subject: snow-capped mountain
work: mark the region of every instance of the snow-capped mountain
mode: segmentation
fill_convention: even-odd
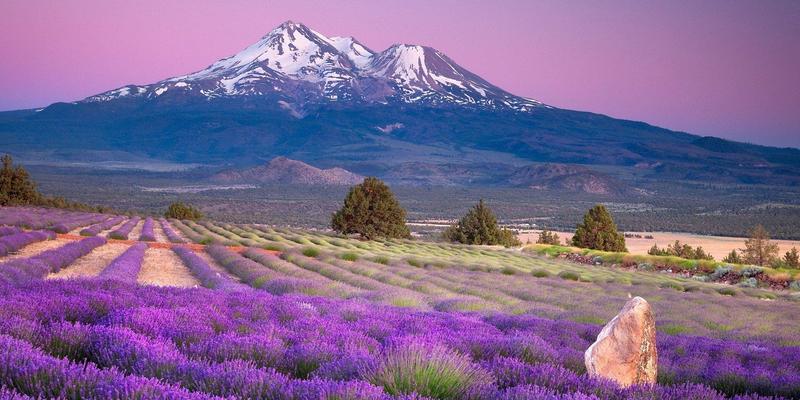
[[[395,102],[434,105],[454,105],[504,108],[526,111],[541,104],[537,101],[512,95],[458,65],[444,54],[430,47],[400,44],[376,53],[351,37],[328,37],[301,24],[287,21],[250,46],[232,56],[219,60],[203,70],[148,85],[130,85],[87,98],[85,102],[99,102],[122,98],[139,97],[147,99],[179,95],[202,96],[209,99],[232,96],[275,96],[277,102],[291,109],[313,102],[352,101],[367,103],[386,103]]]

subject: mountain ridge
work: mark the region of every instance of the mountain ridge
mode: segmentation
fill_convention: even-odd
[[[755,145],[673,131],[637,121],[622,120],[595,113],[561,109],[509,93],[453,62],[444,53],[429,47],[397,44],[377,53],[352,37],[327,37],[301,24],[286,22],[237,54],[218,60],[204,69],[146,85],[128,85],[72,103],[56,103],[37,111],[0,112],[0,138],[6,150],[23,159],[47,153],[75,160],[94,154],[130,154],[131,158],[243,168],[255,166],[272,157],[285,156],[324,168],[338,166],[358,174],[383,177],[412,184],[482,185],[506,181],[511,171],[535,163],[554,163],[603,167],[615,180],[642,180],[698,181],[719,184],[756,184],[800,186],[800,150]],[[568,185],[582,186],[577,180]]]

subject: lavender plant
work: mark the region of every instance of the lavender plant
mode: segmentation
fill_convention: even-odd
[[[137,279],[144,257],[147,246],[145,243],[136,243],[130,247],[107,266],[103,270],[99,275],[100,278],[117,280],[130,283],[136,283]]]
[[[109,233],[108,237],[112,239],[123,240],[127,240],[130,233],[137,224],[139,223],[140,219],[139,217],[132,217],[125,223],[121,227]]]
[[[145,219],[139,239],[141,241],[147,241],[152,242],[156,241],[155,237],[154,228],[154,222],[152,218],[149,217]]]

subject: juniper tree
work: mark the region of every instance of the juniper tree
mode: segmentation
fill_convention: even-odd
[[[458,222],[447,229],[443,234],[444,238],[450,241],[467,244],[486,245],[502,245],[508,247],[522,245],[512,231],[498,226],[496,216],[481,198],[478,204],[471,208]]]
[[[0,205],[32,205],[41,203],[43,199],[40,193],[37,191],[35,183],[31,180],[27,171],[21,166],[14,166],[11,155],[6,154],[0,159],[2,163],[2,168],[0,168]]]
[[[167,218],[171,218],[185,220],[195,220],[202,219],[203,215],[201,211],[191,205],[180,202],[173,202],[168,208],[164,215]]]
[[[800,268],[800,256],[796,247],[792,247],[792,249],[786,252],[784,256],[783,260],[785,264],[788,268]]]
[[[744,249],[741,249],[742,253],[742,259],[745,263],[762,266],[770,264],[777,259],[779,250],[778,245],[770,241],[769,235],[765,228],[761,225],[757,225],[752,231],[749,239],[746,240]]]
[[[406,212],[400,205],[388,186],[377,178],[367,176],[362,183],[351,188],[345,198],[342,208],[332,215],[331,224],[332,229],[343,234],[357,234],[368,240],[379,238],[410,238],[410,232],[406,224]]]
[[[575,234],[572,239],[572,244],[577,247],[607,251],[622,252],[626,252],[625,239],[623,235],[619,233],[610,213],[603,205],[599,204],[588,211],[585,215],[582,223],[578,224]]]
[[[557,233],[552,232],[544,228],[539,235],[537,242],[538,244],[557,245],[561,245],[560,239]]]

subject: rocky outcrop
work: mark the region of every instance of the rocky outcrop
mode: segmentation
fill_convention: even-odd
[[[612,319],[601,331],[595,343],[590,346],[585,353],[585,365],[590,376],[604,378],[612,380],[624,387],[637,384],[655,384],[657,375],[657,356],[655,323],[652,310],[648,302],[640,297],[635,297],[627,302],[619,314]]]

